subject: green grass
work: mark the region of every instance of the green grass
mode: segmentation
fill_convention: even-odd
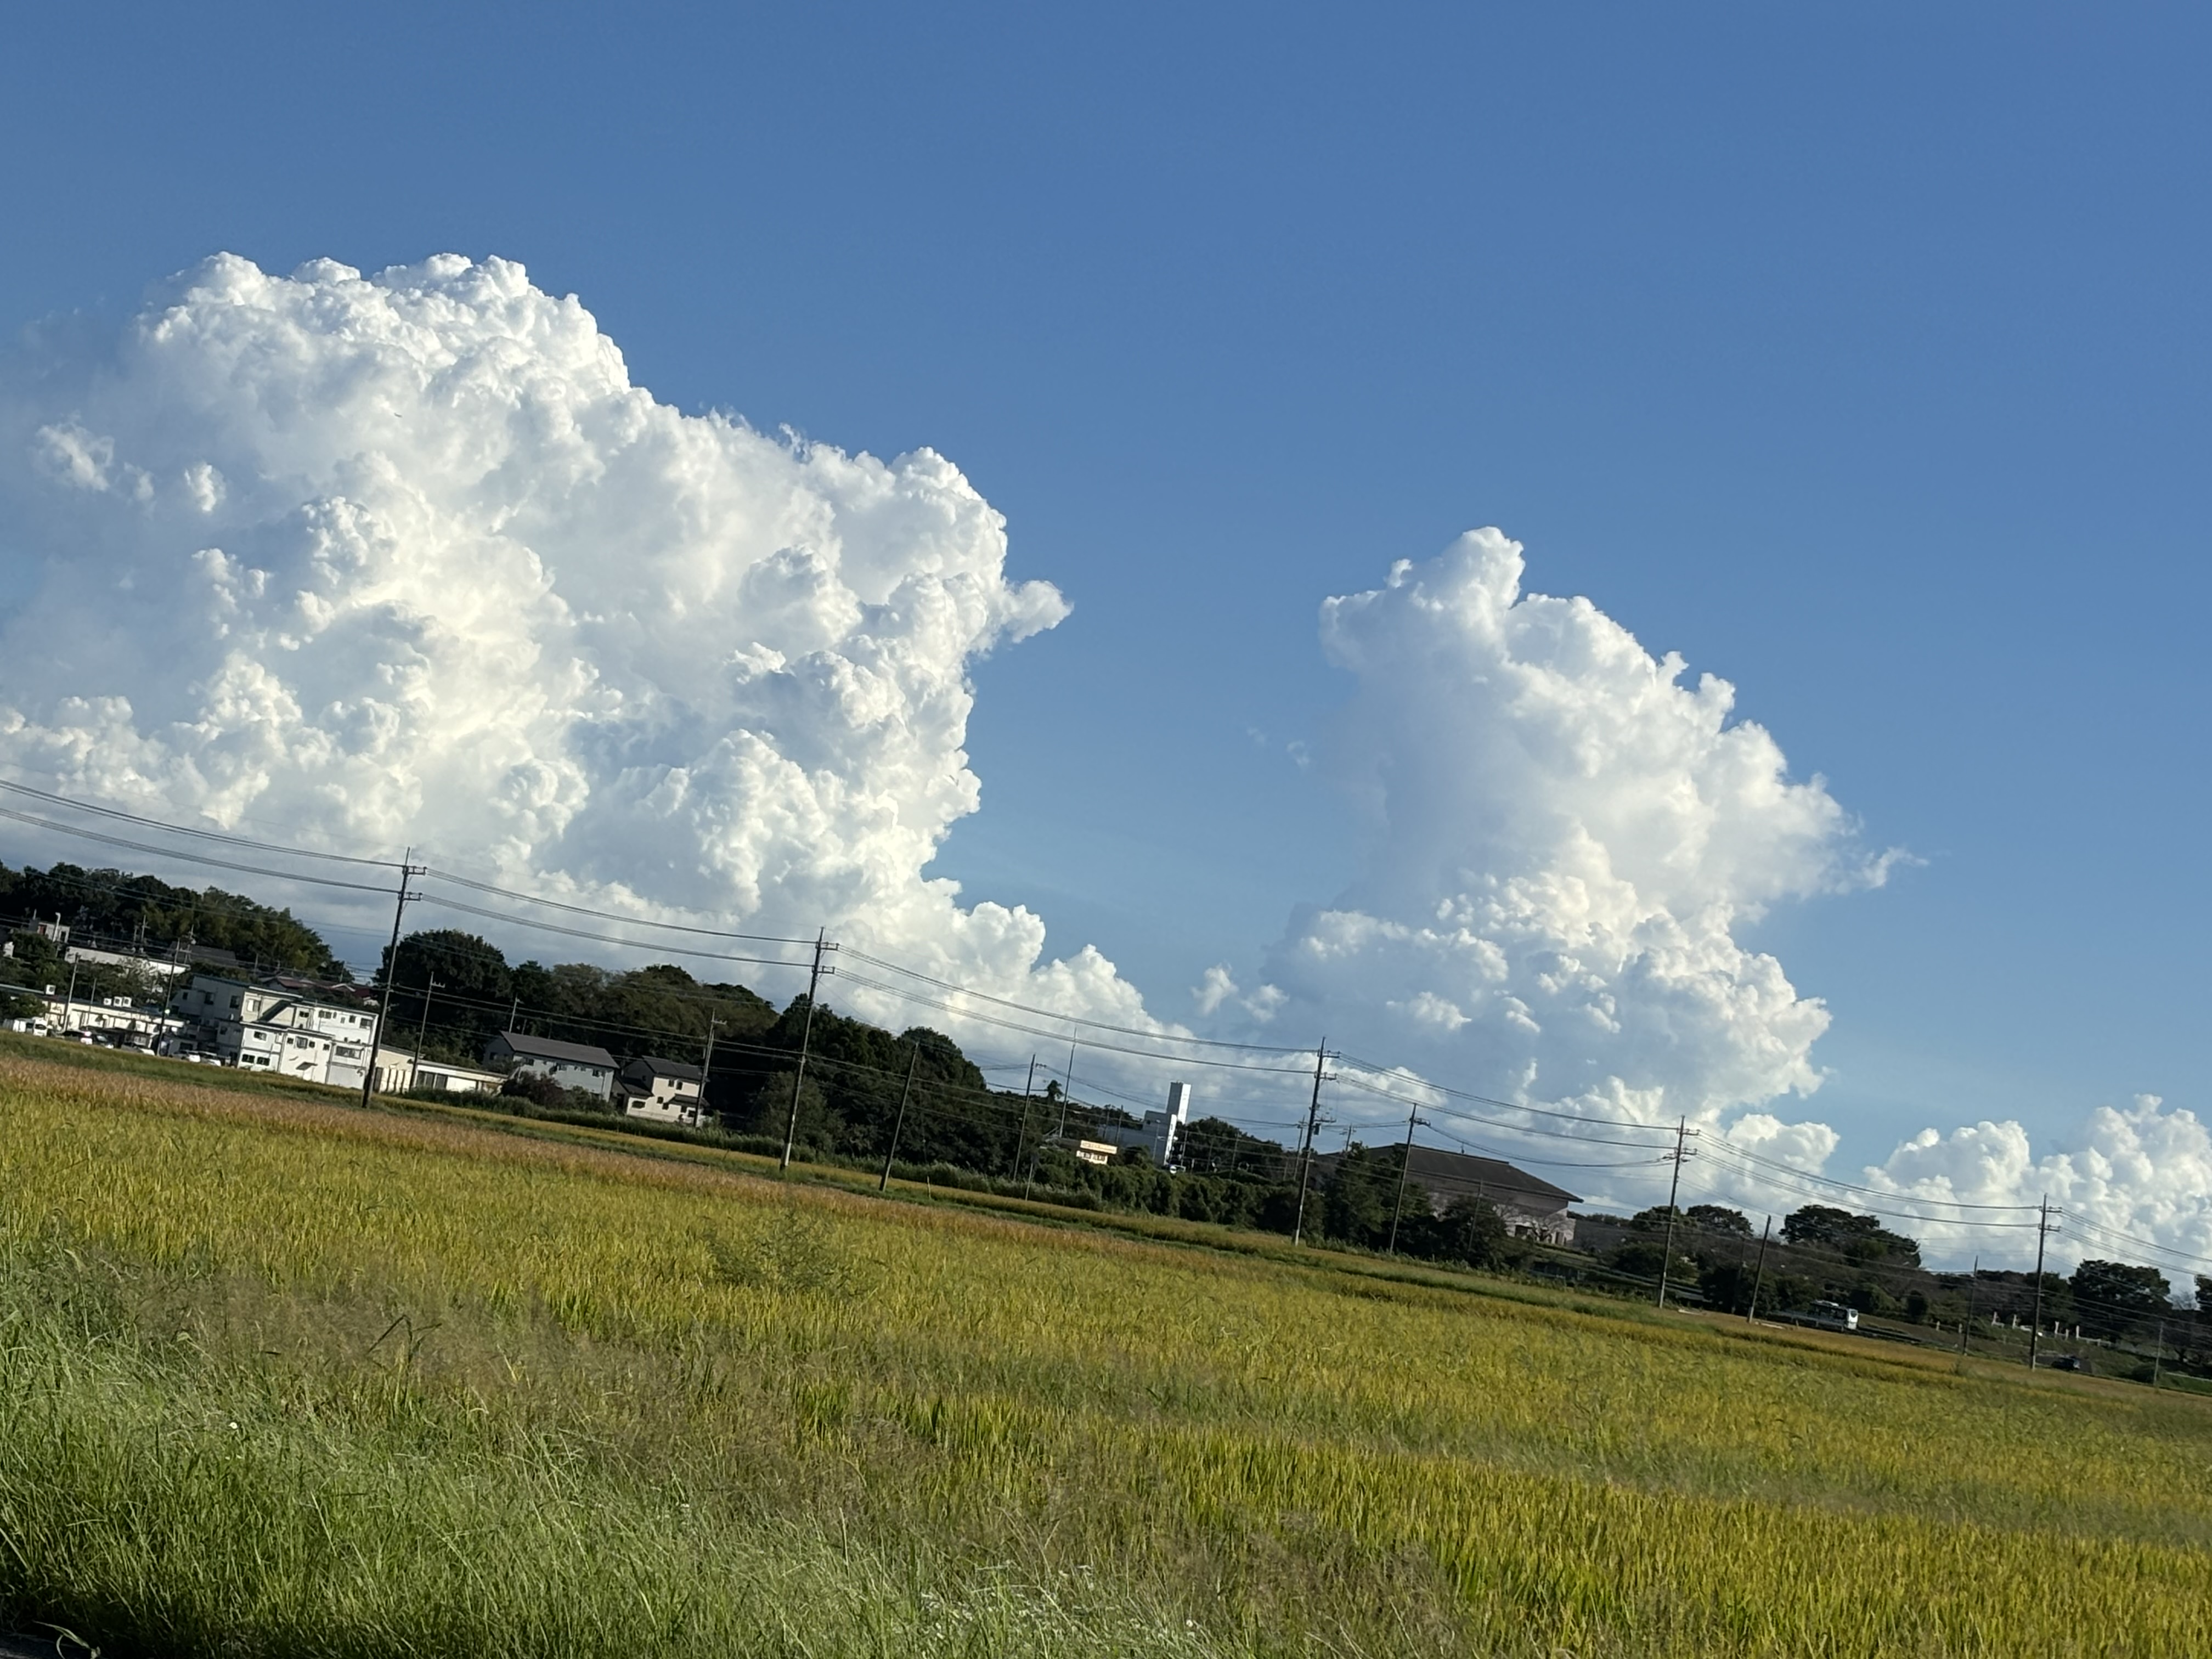
[[[1528,1287],[1310,1253],[1184,1223],[1045,1213],[975,1194],[882,1200],[823,1179],[780,1183],[740,1155],[422,1105],[362,1112],[309,1086],[0,1042],[0,1596],[15,1623],[67,1626],[116,1655],[1267,1654],[2200,1654],[2212,1650],[2212,1407],[2196,1399],[1620,1307]]]

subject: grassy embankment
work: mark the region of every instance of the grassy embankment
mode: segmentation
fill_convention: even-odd
[[[0,1042],[0,1595],[15,1620],[70,1626],[118,1655],[886,1653],[2198,1654],[2212,1650],[2212,1414],[2201,1401],[1672,1318],[1365,1264],[1224,1250],[765,1180],[731,1157],[426,1110],[359,1112],[321,1091]]]

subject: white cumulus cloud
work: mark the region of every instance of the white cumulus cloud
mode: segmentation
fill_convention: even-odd
[[[1887,866],[1857,846],[1850,820],[1819,778],[1793,779],[1776,740],[1759,724],[1733,717],[1733,688],[1708,674],[1686,685],[1680,657],[1656,658],[1588,600],[1524,592],[1522,548],[1493,529],[1466,534],[1429,564],[1398,563],[1383,587],[1328,601],[1321,624],[1329,659],[1356,675],[1357,689],[1328,746],[1329,763],[1363,805],[1370,838],[1363,874],[1332,903],[1300,911],[1264,963],[1287,1021],[1326,1027],[1334,1039],[1433,1077],[1527,1101],[1576,1102],[1607,1115],[1715,1121],[1731,1111],[1818,1088],[1811,1048],[1829,1021],[1825,1007],[1796,994],[1778,960],[1741,945],[1736,931],[1774,903],[1881,882]],[[1832,1149],[1832,1132],[1763,1115],[1746,1130],[1801,1164]]]
[[[959,902],[955,885],[922,873],[951,827],[980,797],[963,747],[976,658],[1060,621],[1068,607],[1050,584],[1008,580],[1006,523],[949,460],[926,448],[886,461],[669,408],[630,381],[622,355],[577,301],[542,293],[514,263],[446,257],[369,276],[325,260],[281,277],[221,256],[177,278],[130,320],[97,337],[84,324],[33,333],[0,371],[0,766],[84,795],[192,822],[275,828],[295,842],[356,850],[415,846],[477,874],[640,915],[686,914],[766,933],[833,936],[1064,1008],[1140,1018],[1137,995],[1095,951],[1042,963],[1043,923],[1026,909]]]
[[[1872,1188],[1926,1206],[1926,1213],[1967,1218],[1972,1213],[1950,1206],[2028,1206],[2048,1200],[2061,1214],[2051,1258],[2062,1266],[2085,1258],[2118,1259],[2160,1265],[2183,1287],[2195,1272],[2212,1267],[2212,1127],[2186,1109],[2169,1108],[2155,1096],[2137,1096],[2127,1107],[2098,1106],[2052,1149],[2039,1155],[2021,1123],[1985,1121],[1943,1133],[1929,1127],[1899,1146],[1883,1164],[1867,1170],[1863,1179]],[[1967,1228],[1936,1226],[1924,1230],[1941,1237],[1970,1236]],[[2134,1241],[2146,1241],[2162,1249],[2148,1252]]]

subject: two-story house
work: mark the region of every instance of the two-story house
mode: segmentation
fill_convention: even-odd
[[[364,1080],[378,1016],[367,1008],[328,1000],[312,981],[275,978],[252,982],[225,975],[196,973],[172,991],[170,1008],[198,1026],[201,1039],[226,1063],[244,1069],[294,1076],[347,1088],[359,1088]],[[388,1063],[378,1067],[388,1084],[392,1072]]]
[[[627,1115],[695,1127],[700,1121],[702,1073],[698,1066],[656,1056],[647,1056],[631,1060],[619,1072],[615,1090]]]
[[[582,1090],[603,1100],[610,1099],[617,1063],[607,1050],[595,1046],[532,1036],[511,1030],[495,1036],[486,1046],[484,1058],[488,1065],[504,1067],[514,1073],[529,1073],[547,1077],[562,1087]]]

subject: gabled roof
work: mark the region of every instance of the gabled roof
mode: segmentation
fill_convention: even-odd
[[[1581,1200],[1578,1196],[1501,1160],[1472,1156],[1415,1144],[1407,1164],[1409,1180],[1446,1199],[1469,1196],[1483,1197],[1532,1209],[1554,1210]],[[1320,1166],[1332,1169],[1342,1153],[1320,1154],[1314,1162]]]
[[[1449,1186],[1459,1190],[1488,1191],[1504,1198],[1522,1197],[1553,1200],[1557,1206],[1581,1201],[1579,1196],[1504,1161],[1448,1152],[1416,1144],[1409,1164],[1410,1178],[1436,1188]]]
[[[633,1059],[623,1066],[624,1073],[641,1070],[648,1075],[664,1078],[678,1082],[699,1082],[702,1078],[701,1069],[696,1066],[657,1056],[649,1055]]]
[[[508,1030],[494,1040],[504,1042],[510,1052],[521,1059],[546,1060],[614,1069],[616,1063],[611,1054],[603,1048],[529,1036]]]

